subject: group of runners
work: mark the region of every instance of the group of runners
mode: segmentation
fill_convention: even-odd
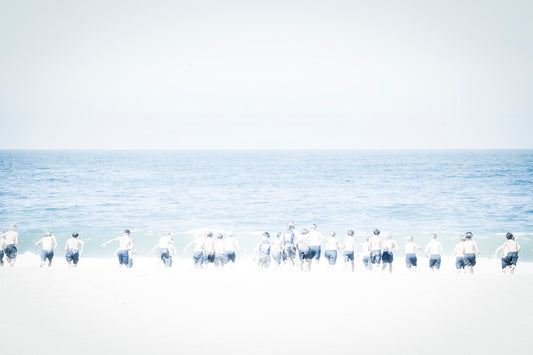
[[[259,269],[269,268],[272,259],[278,267],[288,263],[293,266],[299,266],[302,271],[310,271],[314,260],[319,263],[323,246],[323,257],[327,260],[329,271],[333,270],[337,262],[338,254],[342,252],[345,271],[349,266],[354,272],[356,255],[361,254],[364,267],[369,270],[380,270],[391,274],[393,270],[394,252],[398,251],[398,245],[390,233],[386,233],[382,236],[379,229],[375,229],[372,234],[361,243],[356,243],[354,230],[348,230],[342,243],[337,237],[335,231],[330,231],[328,236],[324,237],[317,229],[316,224],[312,224],[309,229],[296,230],[293,221],[288,221],[286,230],[272,238],[268,232],[263,233],[263,237],[254,250],[254,259],[258,261],[257,265]],[[416,244],[413,237],[409,236],[404,247],[406,267],[410,270],[414,270],[418,267],[417,249],[429,259],[429,266],[432,271],[439,271],[444,250],[441,244],[437,239],[437,234],[433,233],[431,239],[425,249]],[[473,273],[476,262],[476,256],[480,254],[479,248],[470,231],[459,237],[458,243],[454,246],[455,266],[458,273],[466,272]],[[513,273],[516,267],[520,246],[511,232],[507,233],[505,243],[496,250],[495,257],[501,257],[502,272]]]
[[[309,228],[297,231],[293,222],[289,220],[286,230],[272,238],[268,232],[264,232],[261,240],[254,249],[253,257],[256,261],[259,269],[269,268],[272,259],[277,267],[288,265],[299,268],[303,271],[310,271],[313,264],[320,261],[322,253],[328,264],[328,270],[333,270],[337,262],[338,254],[342,253],[345,270],[355,271],[356,256],[361,254],[361,259],[366,269],[391,273],[393,269],[394,254],[398,249],[398,245],[390,233],[382,233],[377,229],[361,243],[357,243],[354,230],[348,230],[342,243],[338,238],[335,231],[331,231],[325,238],[314,223]],[[214,234],[210,231],[188,244],[183,251],[193,247],[193,263],[196,268],[222,268],[227,264],[235,264],[236,252],[241,249],[232,232]],[[429,266],[432,271],[439,271],[444,250],[436,235],[434,232],[425,249],[415,243],[411,235],[404,246],[406,267],[410,270],[414,270],[418,267],[417,249],[429,259]],[[476,256],[481,253],[470,231],[461,236],[454,248],[455,266],[459,273],[464,272],[473,273],[476,262]],[[10,266],[15,265],[19,244],[19,236],[16,225],[12,224],[8,232],[0,231],[0,266],[4,266],[4,257]],[[118,247],[115,251],[120,266],[131,268],[133,264],[133,255],[137,254],[130,230],[126,229],[121,236],[102,243],[102,248],[117,241]],[[513,273],[516,267],[520,246],[511,233],[506,233],[506,242],[496,250],[495,256],[500,257],[503,272]],[[165,267],[172,267],[172,256],[177,254],[170,229],[165,229],[151,253],[157,252],[160,260]],[[34,244],[41,247],[41,267],[47,264],[51,266],[58,243],[52,232],[47,231],[43,237]],[[78,233],[74,232],[65,244],[65,258],[69,266],[76,267],[85,244],[79,237]]]

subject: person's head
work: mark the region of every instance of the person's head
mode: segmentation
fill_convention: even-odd
[[[266,239],[270,238],[270,234],[267,232],[265,232],[262,234],[265,239]]]
[[[464,235],[460,235],[459,237],[459,241],[463,242],[463,241],[467,240],[466,239]]]
[[[375,229],[373,232],[374,235],[379,236],[380,234],[380,230],[379,229]]]
[[[317,225],[313,223],[313,224],[310,225],[311,230],[317,230]]]
[[[408,242],[412,242],[413,241],[413,237],[411,236],[410,235],[407,239]]]
[[[330,231],[329,234],[331,237],[335,237],[336,235],[335,231]]]
[[[465,238],[468,239],[472,239],[473,235],[472,232],[468,232],[465,234]]]
[[[217,233],[216,236],[217,239],[219,239],[223,238],[223,234],[221,233]]]
[[[125,235],[130,235],[131,233],[129,229],[125,229],[124,232]]]
[[[515,239],[514,238],[514,237],[512,233],[508,232],[506,235],[506,239],[509,240]]]
[[[437,238],[437,233],[432,233],[432,237],[430,238],[435,239]]]
[[[281,238],[282,233],[280,232],[278,232],[276,236],[277,238]]]
[[[294,229],[295,227],[294,222],[292,221],[288,221],[287,224],[287,228],[290,229]]]
[[[12,231],[16,231],[17,229],[17,225],[15,224],[11,224],[10,226],[10,230]]]
[[[213,233],[209,231],[209,232],[206,233],[206,237],[210,238],[213,237]]]
[[[348,236],[353,236],[354,235],[354,231],[352,230],[348,230],[347,233]]]
[[[72,235],[73,238],[78,238],[79,234],[77,232],[73,232]]]
[[[226,234],[227,237],[232,237],[233,236],[233,232],[231,231],[227,231]]]
[[[171,234],[171,230],[167,228],[168,229],[163,230],[163,236],[170,236]]]
[[[301,232],[302,235],[305,235],[309,233],[308,229],[304,228],[303,228]]]
[[[49,230],[48,229],[45,233],[45,237],[51,237],[53,235],[51,231]]]
[[[390,232],[386,232],[384,236],[385,239],[392,239],[392,236]]]

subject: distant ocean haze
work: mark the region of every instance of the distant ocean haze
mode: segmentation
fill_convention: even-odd
[[[62,249],[71,232],[77,231],[86,243],[87,256],[100,257],[112,256],[113,244],[106,249],[100,248],[101,242],[120,235],[125,228],[131,229],[137,250],[147,256],[165,228],[172,228],[179,255],[186,256],[180,249],[206,230],[226,232],[230,229],[241,244],[243,254],[250,254],[264,230],[274,234],[283,230],[287,220],[294,220],[298,229],[307,228],[315,222],[323,233],[336,229],[341,242],[347,229],[354,229],[359,243],[375,228],[392,233],[399,243],[401,255],[406,236],[413,235],[418,244],[424,247],[433,231],[438,233],[447,253],[451,254],[458,235],[472,230],[484,256],[491,256],[508,231],[513,232],[523,247],[521,258],[533,261],[533,150],[413,151],[275,151],[5,151],[0,151],[0,228],[7,229],[10,223],[18,223],[20,230],[21,251],[39,252],[35,244],[48,228],[55,233]]]

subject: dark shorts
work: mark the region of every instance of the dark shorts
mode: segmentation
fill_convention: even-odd
[[[203,264],[204,260],[204,257],[203,252],[194,252],[193,255],[193,260],[195,265],[202,264]]]
[[[160,259],[165,263],[167,263],[170,257],[170,253],[168,248],[160,248],[159,251],[160,255]]]
[[[215,259],[215,253],[207,253],[209,254],[205,254],[205,263],[214,263]]]
[[[310,246],[309,248],[308,257],[311,261],[311,259],[315,259],[319,260],[321,255],[321,247],[319,246]]]
[[[324,254],[324,256],[328,261],[329,265],[334,265],[336,264],[337,256],[337,251],[335,250],[326,250]]]
[[[120,265],[126,265],[127,267],[129,260],[129,254],[128,250],[122,250],[118,251],[117,255],[119,262]]]
[[[363,263],[367,269],[370,269],[372,265],[371,261],[370,260],[370,256],[366,255],[362,258]]]
[[[309,256],[309,247],[302,247],[302,248],[298,250],[299,258],[301,260],[305,260],[310,259]]]
[[[502,265],[502,269],[512,265],[516,265],[517,264],[518,256],[518,252],[509,252],[505,257],[501,259]]]
[[[69,249],[66,251],[65,258],[68,263],[73,262],[71,263],[77,264],[79,260],[79,250]]]
[[[7,245],[4,249],[5,256],[9,259],[13,259],[17,257],[17,247],[13,244],[9,244],[11,245]]]
[[[222,266],[226,264],[226,258],[225,254],[215,254],[215,257],[214,262],[216,266]]]
[[[381,262],[384,264],[386,263],[390,263],[389,264],[393,262],[393,253],[390,251],[384,251],[382,254]]]
[[[50,262],[51,262],[54,256],[54,251],[52,250],[42,250],[41,253],[41,261],[44,262],[47,260]]]
[[[472,266],[472,267],[476,265],[476,255],[472,253],[470,253],[464,255],[464,263],[465,267]]]
[[[3,259],[4,255],[4,251],[2,248],[0,251],[0,265],[3,265],[4,263]]]
[[[352,251],[345,251],[344,254],[344,262],[354,261],[354,252]]]
[[[381,250],[371,250],[370,253],[370,260],[372,264],[380,264],[381,262]]]
[[[429,267],[439,269],[441,265],[441,256],[439,255],[430,255],[429,262]]]
[[[283,260],[287,260],[289,258],[293,259],[296,255],[296,249],[294,245],[286,245],[285,248],[282,253],[282,258]]]
[[[465,266],[464,257],[456,257],[455,265],[457,270],[465,269],[464,268]]]
[[[408,253],[407,255],[406,253],[406,264],[407,268],[417,267],[417,258],[416,254],[412,253]]]
[[[230,261],[234,263],[235,263],[236,256],[235,252],[229,252],[229,251],[225,253],[226,261],[226,262],[230,262]]]

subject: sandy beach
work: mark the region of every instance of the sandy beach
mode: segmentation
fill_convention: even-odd
[[[533,313],[529,301],[533,296],[530,280],[533,275],[533,263],[520,263],[515,275],[501,275],[494,260],[481,259],[474,275],[456,275],[446,260],[441,274],[432,274],[423,265],[417,273],[407,273],[399,256],[394,274],[369,273],[359,267],[355,273],[343,272],[341,264],[333,273],[326,272],[324,263],[310,273],[287,270],[258,272],[251,260],[241,260],[233,270],[192,270],[189,259],[177,259],[172,269],[163,269],[154,258],[136,258],[134,269],[118,269],[115,259],[82,259],[78,269],[68,269],[63,259],[58,257],[52,267],[40,269],[37,255],[21,255],[15,268],[0,268],[1,297],[3,306],[1,329],[3,354],[77,354],[111,353],[139,354],[152,353],[203,354],[215,352],[223,354],[284,354],[357,353],[361,352],[409,354],[493,354],[505,352],[524,354],[528,352],[528,325]]]

